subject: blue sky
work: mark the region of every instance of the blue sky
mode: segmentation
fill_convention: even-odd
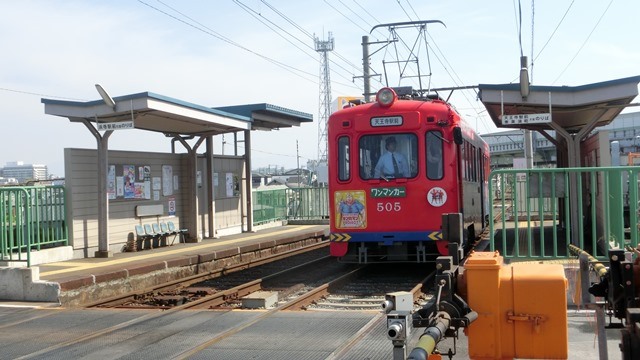
[[[24,1],[2,1],[0,12],[0,120],[4,128],[0,149],[0,167],[9,161],[48,165],[52,173],[63,175],[63,148],[96,148],[95,139],[82,124],[70,123],[67,119],[46,115],[39,99],[99,100],[94,84],[99,83],[113,96],[147,91],[211,107],[264,102],[313,114],[315,122],[298,128],[256,133],[252,140],[254,166],[280,165],[289,168],[296,167],[296,140],[298,144],[301,165],[317,156],[320,57],[313,49],[313,33],[322,40],[330,30],[335,40],[335,51],[330,54],[332,97],[361,95],[363,82],[352,77],[361,75],[362,51],[361,40],[376,24],[439,19],[447,25],[429,25],[429,64],[423,41],[419,55],[422,70],[431,69],[431,87],[444,87],[517,82],[521,52],[533,60],[532,85],[579,85],[639,75],[640,52],[637,16],[640,12],[640,2],[633,0],[576,0],[536,1],[532,9],[531,1],[521,1],[522,27],[518,36],[518,1],[344,0],[283,1],[279,0],[154,1]],[[133,130],[116,132],[110,139],[110,149],[169,152],[171,142],[162,135]],[[480,133],[496,131],[472,90],[455,92],[450,100]],[[372,70],[383,73],[382,60],[391,61],[390,51],[381,50],[371,57]],[[387,40],[389,33],[384,29],[371,33],[370,40]],[[399,33],[410,46],[415,40],[415,31]],[[397,85],[397,72],[388,71],[393,85]],[[380,82],[372,81],[374,90],[382,86]]]

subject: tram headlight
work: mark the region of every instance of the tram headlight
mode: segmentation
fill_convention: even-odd
[[[376,96],[376,100],[380,106],[387,107],[393,104],[397,98],[397,93],[396,95],[395,91],[390,88],[383,88],[378,91],[378,92]]]

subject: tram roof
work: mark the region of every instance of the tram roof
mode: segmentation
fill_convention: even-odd
[[[269,104],[259,104],[213,108],[196,104],[149,92],[142,92],[113,98],[116,107],[111,107],[102,100],[98,100],[83,102],[48,99],[42,98],[41,102],[45,105],[45,114],[66,117],[71,121],[80,121],[84,119],[93,122],[105,123],[126,121],[134,119],[134,127],[138,129],[163,133],[169,135],[215,135],[243,130],[269,130],[286,127],[298,126],[303,122],[312,122],[312,115]]]
[[[597,118],[596,126],[603,126],[609,124],[638,94],[638,83],[640,83],[640,76],[634,76],[614,80],[577,86],[530,86],[530,93],[526,100],[522,99],[519,83],[505,84],[479,84],[479,96],[496,126],[500,128],[516,127],[503,125],[500,117],[504,108],[504,114],[530,114],[549,113],[550,103],[553,122],[571,133],[578,132],[583,127]],[[516,128],[522,128],[534,130],[550,130],[554,129],[547,123],[537,123],[533,124],[519,124]]]

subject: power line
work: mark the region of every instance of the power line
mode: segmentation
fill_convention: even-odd
[[[591,36],[594,32],[607,12],[613,2],[613,0],[611,0],[601,15],[591,31],[580,47],[576,53],[572,58],[570,61],[558,76],[552,83],[552,85],[556,83],[577,57],[586,44],[589,40]]]
[[[324,2],[337,12],[343,16],[346,19],[357,27],[361,29],[364,33],[367,33],[368,31],[355,22],[353,19],[347,16],[334,6],[331,4],[326,0],[324,0]]]
[[[266,5],[273,11],[292,25],[302,32],[308,37],[312,40],[314,40],[314,36],[285,15],[270,4],[264,0],[260,0]]]
[[[560,26],[563,22],[575,1],[576,0],[572,0],[558,24],[556,26],[552,33],[549,37],[536,56],[532,59],[532,63],[531,65],[533,68],[533,64],[538,58],[549,43],[554,36],[556,32]]]
[[[260,0],[278,15],[293,26],[302,32],[308,37],[312,40],[315,40],[315,36],[310,33],[284,14],[284,13],[280,11],[274,6],[264,0]],[[341,55],[334,51],[334,54],[350,66],[358,70],[358,66],[352,63]],[[305,43],[310,49],[315,50],[309,46],[309,45]],[[348,72],[349,71],[341,67],[344,70]],[[335,65],[340,66],[339,64],[335,63]]]
[[[233,0],[237,5],[246,12],[271,30],[283,39],[308,56],[315,60],[315,55],[310,54],[287,38],[279,32],[272,28],[269,24],[265,23],[266,21],[294,39],[298,40],[301,44],[306,46],[310,49],[310,46],[275,23],[245,4],[238,0]]]
[[[241,45],[230,39],[218,33],[168,5],[161,1],[157,0],[160,3],[177,13],[202,27],[199,27],[192,24],[162,10],[147,3],[141,0],[137,1],[146,6],[178,21],[199,31],[223,41],[231,45],[257,56],[307,81],[317,84],[317,82],[303,76],[302,74],[310,76],[314,78],[315,75],[305,71],[286,64],[261,54]]]
[[[22,94],[38,96],[42,97],[53,98],[69,100],[77,101],[81,101],[85,102],[90,100],[84,99],[79,99],[75,98],[65,97],[54,95],[50,95],[44,94],[25,91],[18,90],[6,88],[0,88],[0,90],[10,92],[18,93]]]
[[[359,4],[357,0],[353,0],[353,2],[357,5],[377,23],[381,23],[378,19],[371,14],[366,8]]]
[[[299,42],[304,46],[312,50],[314,50],[311,46],[272,21],[266,18],[263,14],[258,12],[254,10],[249,6],[245,4],[238,0],[234,0],[234,2],[249,14],[283,39],[288,42],[296,48],[317,62],[318,61],[315,55],[310,54],[296,44],[295,44],[290,40],[278,31],[268,24],[270,24],[275,27]],[[336,83],[344,86],[357,88],[354,85],[337,82]],[[339,64],[332,62],[333,63],[344,71],[348,72],[348,70],[343,67]],[[342,78],[349,81],[350,79],[341,74],[337,73]],[[270,8],[275,9],[274,7],[270,6]],[[269,23],[265,23],[265,21]]]
[[[425,28],[425,32],[431,41],[429,43],[425,40],[426,46],[433,50],[432,45],[434,46],[436,51],[432,51],[437,60],[451,79],[456,86],[461,86],[464,82],[457,73],[451,64],[442,50],[440,49],[435,40]],[[472,101],[467,97],[467,92],[471,90],[460,90],[463,96],[467,102],[476,113],[477,117],[481,115],[479,114],[485,110],[478,110],[478,108],[473,105]],[[408,0],[406,0],[409,6],[413,12],[416,17],[419,18],[418,14]],[[489,131],[487,125],[483,122],[481,122],[485,130]],[[477,97],[477,91],[473,90],[473,94]],[[407,14],[407,15],[411,21],[413,19]],[[437,56],[439,52],[440,56]]]
[[[407,3],[412,11],[418,20],[420,18],[416,11],[413,7],[409,1],[410,0],[406,0]]]
[[[240,3],[246,9],[244,10],[258,15],[299,42],[311,50],[315,50],[310,45],[284,29],[272,21],[267,19],[263,14],[254,10],[249,6],[242,3],[236,0],[233,0],[237,3]],[[278,15],[290,24],[302,32],[313,40],[316,39],[311,34],[288,17],[274,6],[263,0],[261,1]],[[336,54],[338,58],[346,63],[353,68],[358,69],[356,65],[355,65],[339,54]],[[334,61],[330,60],[330,62],[346,72],[349,73],[350,71]],[[277,31],[265,24],[268,27],[286,40],[289,41],[280,34]],[[353,85],[336,82],[336,83],[350,87],[354,86]],[[350,80],[349,78],[339,74],[343,79]],[[317,61],[314,56],[310,55],[313,58]],[[296,46],[298,49],[302,50]]]
[[[338,0],[340,3],[341,4],[352,13],[370,27],[372,26],[365,20],[365,19],[361,17],[359,13],[353,10],[341,0]]]
[[[298,157],[303,158],[308,160],[312,160],[312,159],[301,155],[289,154],[283,154],[265,151],[252,148],[251,147],[251,151],[273,155],[287,157],[294,157],[292,158]]]
[[[413,20],[402,5],[400,1],[401,0],[397,0],[397,3],[408,18],[412,21],[413,21]]]
[[[534,50],[534,29],[535,9],[535,0],[531,0],[531,60],[533,60]],[[531,65],[530,70],[530,81],[532,84],[533,80],[533,65]]]

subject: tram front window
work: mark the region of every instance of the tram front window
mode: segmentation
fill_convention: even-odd
[[[413,134],[383,134],[379,135],[367,135],[362,137],[359,142],[359,149],[360,175],[363,180],[373,179],[406,178],[414,178],[417,174],[417,137]]]

